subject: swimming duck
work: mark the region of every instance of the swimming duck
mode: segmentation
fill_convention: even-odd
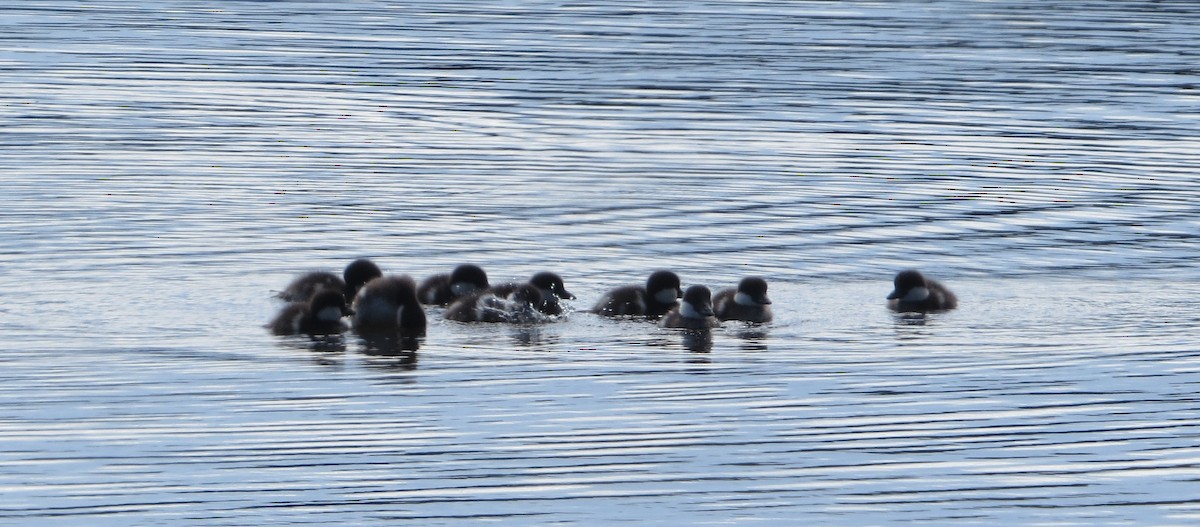
[[[921,312],[940,311],[954,309],[957,305],[957,298],[952,292],[939,282],[925,277],[918,270],[905,270],[897,274],[894,279],[894,289],[887,297],[889,309],[899,312]]]
[[[448,307],[444,315],[445,319],[463,322],[501,322],[525,324],[549,321],[550,319],[538,309],[543,303],[543,296],[540,288],[531,284],[521,284],[506,295],[499,295],[492,289],[479,292],[460,298]]]
[[[561,315],[563,311],[559,300],[576,299],[575,295],[566,290],[563,280],[558,274],[551,272],[539,272],[531,277],[528,283],[540,289],[542,301],[537,307],[542,313],[553,316]],[[492,286],[488,291],[498,297],[506,297],[525,284],[513,283]]]
[[[459,298],[489,288],[488,279],[485,271],[477,265],[469,264],[458,265],[450,274],[436,274],[423,280],[417,290],[418,299],[424,304],[445,306]]]
[[[397,330],[405,334],[415,336],[424,335],[427,327],[427,319],[423,308],[417,298],[415,283],[411,277],[404,275],[377,278],[366,284],[358,294],[354,306],[353,326],[357,330],[363,331],[380,330]]]
[[[344,291],[346,287],[343,279],[332,273],[321,271],[316,271],[303,274],[297,277],[282,291],[277,293],[276,297],[288,302],[307,302],[316,292],[327,290]]]
[[[305,334],[316,335],[341,333],[347,328],[342,318],[352,313],[347,307],[342,291],[329,289],[317,292],[307,302],[293,302],[285,305],[268,326],[275,335]]]
[[[343,273],[343,278],[345,282],[345,295],[348,303],[352,303],[360,289],[374,279],[379,278],[383,276],[381,269],[371,260],[364,258],[359,258],[348,264]]]
[[[766,323],[772,320],[773,314],[770,304],[772,303],[767,294],[767,282],[759,277],[745,277],[739,283],[736,289],[728,288],[720,291],[715,295],[713,300],[715,315],[720,321],[737,320],[758,323]]]
[[[681,302],[665,314],[660,321],[659,326],[667,328],[706,329],[719,327],[721,323],[714,315],[712,306],[711,293],[707,287],[700,285],[693,285],[688,288],[684,294]]]
[[[648,278],[645,286],[623,286],[612,290],[602,297],[592,309],[594,313],[605,316],[640,316],[659,317],[673,307],[682,293],[680,278],[672,271],[660,270],[652,273]]]
[[[370,260],[364,258],[353,261],[343,270],[343,276],[339,277],[333,273],[320,271],[306,273],[293,280],[277,297],[289,302],[304,302],[313,296],[316,292],[327,289],[342,291],[348,304],[352,303],[358,290],[369,281],[382,275],[379,267]]]

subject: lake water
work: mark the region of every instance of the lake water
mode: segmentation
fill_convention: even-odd
[[[42,2],[0,6],[0,336],[0,524],[7,525],[668,525],[1191,525],[1200,522],[1200,271],[1200,94],[1196,2],[769,2],[763,1],[155,2]],[[704,337],[576,312],[556,323],[530,327],[456,324],[437,319],[416,352],[358,338],[273,337],[262,326],[280,306],[270,297],[300,271],[339,269],[355,257],[373,257],[386,271],[422,277],[467,261],[482,264],[496,283],[557,270],[585,309],[605,291],[664,267],[716,290],[752,273],[769,279],[778,319],[762,329],[729,324]],[[920,319],[894,316],[883,308],[894,272],[918,266],[959,293],[960,309]]]

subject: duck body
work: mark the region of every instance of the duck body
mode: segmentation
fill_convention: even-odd
[[[322,271],[315,271],[302,274],[290,282],[284,290],[279,292],[276,297],[287,302],[306,302],[317,293],[325,290],[344,291],[346,287],[345,281],[334,273]]]
[[[354,261],[347,265],[341,277],[331,272],[319,271],[306,273],[293,280],[277,297],[289,302],[305,302],[318,292],[324,290],[342,291],[348,305],[353,302],[358,290],[369,281],[382,276],[379,267],[370,260],[363,258]]]
[[[886,297],[889,309],[898,312],[933,312],[949,310],[957,307],[957,296],[938,281],[926,277],[917,270],[906,270],[898,273],[894,279],[894,290]]]
[[[335,334],[345,331],[347,327],[342,318],[352,313],[347,307],[342,292],[335,290],[324,290],[316,293],[307,302],[292,302],[282,308],[268,325],[273,334],[280,335],[304,334],[317,335]]]
[[[439,274],[433,275],[423,280],[416,290],[419,301],[424,304],[430,305],[445,306],[450,304],[459,298],[487,289],[489,285],[486,272],[478,266],[470,264],[458,265],[450,274]]]
[[[773,313],[771,307],[771,301],[767,295],[767,282],[760,277],[746,277],[741,280],[736,288],[729,288],[719,291],[713,298],[714,314],[720,321],[735,320],[757,323],[769,323],[773,318]]]
[[[499,295],[492,289],[475,293],[459,299],[449,306],[444,315],[445,319],[461,322],[479,322],[529,324],[550,321],[550,317],[539,309],[543,304],[542,294],[539,288],[530,284],[522,284],[506,295]]]
[[[541,294],[541,302],[535,307],[544,314],[552,316],[558,316],[562,314],[563,310],[560,300],[576,299],[575,295],[566,290],[561,276],[552,272],[540,272],[532,276],[527,284],[537,287]],[[507,283],[490,287],[487,291],[497,297],[506,298],[525,284],[517,283]]]
[[[679,277],[671,271],[660,270],[653,273],[648,278],[645,286],[624,286],[613,289],[603,296],[593,308],[592,312],[604,316],[643,316],[655,318],[660,317],[676,305],[682,293]]]
[[[711,292],[707,287],[700,285],[693,285],[685,292],[681,302],[666,313],[659,322],[660,326],[666,328],[677,328],[697,330],[705,330],[719,327],[721,322],[714,314],[712,305]]]
[[[397,330],[408,335],[425,335],[427,320],[422,304],[417,300],[415,283],[411,277],[400,275],[377,278],[367,283],[358,294],[354,306],[353,326],[357,330],[363,331],[382,330]]]

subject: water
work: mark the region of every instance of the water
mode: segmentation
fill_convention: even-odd
[[[1,329],[5,344],[0,395],[0,523],[13,525],[482,524],[867,524],[1186,525],[1200,520],[1200,354],[1195,347],[1198,219],[1195,4],[1188,2],[437,2],[153,2],[146,4],[38,2],[0,8]],[[269,297],[299,271],[339,268],[360,255],[375,258],[387,271],[425,276],[467,261],[483,264],[495,281],[518,280],[544,268],[560,272],[584,309],[609,287],[638,282],[657,267],[718,289],[750,273],[768,277],[778,317],[769,328],[724,327],[703,338],[580,314],[539,327],[471,326],[437,320],[417,351],[359,339],[276,338],[261,328],[278,307]],[[961,309],[921,320],[892,316],[882,306],[894,271],[913,265],[941,278],[960,295]]]

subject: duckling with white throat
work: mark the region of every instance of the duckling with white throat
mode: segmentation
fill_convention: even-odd
[[[957,297],[941,283],[926,277],[916,270],[906,270],[898,273],[894,279],[894,290],[886,297],[889,309],[898,312],[932,312],[949,310],[957,307]]]
[[[659,326],[667,328],[700,329],[709,329],[719,327],[721,323],[714,314],[712,305],[711,292],[707,287],[700,285],[693,285],[686,290],[680,303],[665,314],[660,321]]]
[[[713,300],[715,315],[720,321],[734,320],[745,321],[755,323],[769,323],[773,318],[773,313],[771,307],[772,302],[767,295],[767,283],[763,278],[751,276],[743,278],[736,288],[728,288],[720,291],[715,295]]]

